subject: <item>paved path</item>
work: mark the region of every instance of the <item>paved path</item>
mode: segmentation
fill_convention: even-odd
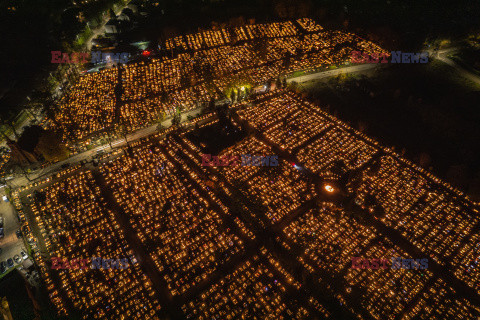
[[[338,69],[326,71],[294,77],[287,79],[287,83],[290,83],[294,81],[298,83],[300,82],[304,82],[330,77],[341,74],[347,73],[364,71],[378,67],[378,66],[382,64],[368,63],[369,64],[364,64],[347,67],[343,67]]]
[[[63,161],[58,162],[45,168],[34,171],[27,176],[32,180],[49,175],[61,169],[61,166],[65,164],[75,164],[83,160],[89,160],[96,155],[98,151],[103,151],[108,152],[112,150],[108,143],[84,152],[76,154]],[[129,143],[135,140],[154,134],[157,130],[158,123],[136,131],[127,135],[127,140]],[[9,184],[15,188],[19,187],[23,185],[26,185],[30,182],[23,176],[18,176],[11,180],[9,180]],[[182,123],[188,121],[188,116],[194,116],[201,112],[201,107],[182,113]],[[113,149],[125,146],[127,144],[124,137],[111,141]],[[161,123],[165,127],[169,127],[171,123],[171,118],[169,117]],[[3,187],[0,191],[0,197],[4,194]]]
[[[92,46],[92,41],[98,37],[100,35],[104,34],[105,30],[105,28],[104,28],[107,23],[112,17],[108,18],[102,17],[103,18],[102,23],[93,30],[92,29],[92,34],[86,42],[85,44],[87,51],[90,51]],[[122,10],[126,7],[127,7],[128,3],[119,7],[115,12],[116,15],[120,14]]]
[[[300,76],[287,79],[287,83],[295,82],[300,83],[329,77],[345,73],[358,72],[367,70],[372,69],[376,67],[385,65],[380,64],[364,64],[341,68],[333,70],[326,71],[310,74]],[[436,53],[432,50],[429,51],[429,56],[433,58],[441,61],[456,69],[459,74],[477,84],[480,84],[480,76],[475,74],[459,65],[455,62],[447,57],[451,53],[458,51],[459,47],[454,47],[446,49],[440,50]]]
[[[13,258],[13,256],[19,254],[21,250],[24,250],[24,244],[22,240],[17,238],[15,233],[20,227],[20,223],[14,211],[12,206],[7,202],[3,201],[0,196],[0,214],[4,219],[4,229],[5,237],[0,240],[0,248],[3,250],[0,254],[0,261],[4,261],[9,258]]]
[[[433,57],[443,62],[456,69],[456,70],[460,75],[469,80],[477,84],[480,84],[480,76],[479,76],[468,70],[459,65],[455,62],[447,57],[450,53],[456,52],[458,50],[457,46],[452,48],[446,49],[438,51],[437,54],[433,55]]]

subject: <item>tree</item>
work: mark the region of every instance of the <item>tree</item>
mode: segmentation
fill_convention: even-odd
[[[39,153],[44,157],[46,161],[60,161],[65,159],[69,157],[69,152],[65,145],[62,142],[61,135],[56,133],[51,130],[46,130],[41,135],[35,148],[35,150]]]
[[[113,149],[113,147],[111,141],[111,135],[114,129],[113,125],[110,125],[107,121],[108,117],[106,111],[102,111],[98,119],[104,129],[106,133],[107,140],[111,149]]]
[[[17,140],[19,139],[19,136],[14,125],[14,122],[9,120],[6,118],[0,115],[0,123],[1,125],[10,127],[10,128],[14,134]]]
[[[291,51],[288,51],[283,60],[283,67],[286,72],[287,72],[291,65],[292,59],[291,60],[292,54],[289,52]]]
[[[44,130],[41,126],[37,125],[31,125],[24,128],[22,134],[17,141],[17,143],[18,147],[30,153],[34,153],[40,137],[43,134]]]
[[[210,112],[214,110],[215,108],[215,101],[214,97],[211,97],[211,98],[208,105],[207,111]]]
[[[277,77],[276,82],[276,86],[279,90],[282,86],[282,80],[281,82],[280,77]]]
[[[129,131],[128,123],[127,123],[125,119],[122,118],[121,122],[121,126],[120,124],[119,129],[124,138],[127,145],[128,146],[129,146],[128,139],[127,139]],[[165,113],[163,112],[162,112],[163,114]]]
[[[214,68],[209,62],[205,62],[202,66],[202,74],[206,82],[210,83],[213,82],[214,76]]]
[[[176,113],[173,118],[172,121],[172,125],[175,126],[179,125],[181,121],[181,114],[178,114]]]
[[[232,89],[230,96],[230,98],[233,104],[234,101],[235,102],[236,97],[235,90]]]
[[[290,90],[296,91],[298,88],[298,83],[296,81],[292,81],[291,83],[290,81],[290,86],[288,86],[292,89]]]
[[[166,119],[166,115],[165,111],[161,111],[160,113],[157,121],[160,123],[164,121]]]
[[[28,173],[23,166],[19,163],[17,165],[21,170],[26,179],[30,182],[33,181],[29,178]]]

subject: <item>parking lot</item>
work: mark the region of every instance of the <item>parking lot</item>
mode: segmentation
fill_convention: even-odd
[[[20,223],[14,212],[13,206],[8,202],[4,201],[2,198],[4,194],[2,189],[0,193],[0,215],[2,215],[4,220],[4,237],[0,241],[0,246],[1,250],[0,257],[0,262],[7,261],[7,259],[12,258],[12,260],[15,255],[19,255],[22,250],[26,252],[22,238],[18,238],[15,233],[20,227]],[[16,265],[18,264],[14,263]]]

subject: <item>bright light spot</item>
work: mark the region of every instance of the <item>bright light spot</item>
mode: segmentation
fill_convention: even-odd
[[[327,183],[324,187],[325,190],[330,193],[334,192],[336,190],[330,185],[328,184]]]
[[[243,85],[240,89],[242,90],[240,91],[244,91],[245,89],[245,87]]]
[[[3,201],[7,201],[8,200],[6,195],[5,195],[2,197]]]

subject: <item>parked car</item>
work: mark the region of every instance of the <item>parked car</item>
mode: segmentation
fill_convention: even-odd
[[[20,254],[23,260],[25,260],[29,257],[28,256],[25,252],[25,251],[22,250]]]
[[[22,237],[22,233],[20,229],[16,231],[16,234],[17,238],[21,238]]]
[[[12,268],[14,266],[14,262],[12,258],[9,258],[7,261],[7,266],[8,268]]]
[[[0,228],[3,228],[4,226],[4,219],[3,215],[0,215]]]
[[[3,238],[4,236],[4,229],[2,228],[0,228],[0,238]]]
[[[20,264],[22,262],[22,258],[18,255],[15,255],[13,259],[14,259],[15,263]]]
[[[0,264],[0,273],[3,274],[7,269],[6,262],[4,261],[3,260]]]

